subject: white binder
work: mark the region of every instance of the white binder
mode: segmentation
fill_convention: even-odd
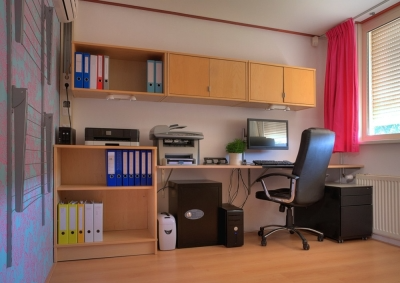
[[[93,240],[94,242],[98,242],[103,241],[103,203],[94,203],[93,206],[93,227],[94,233]]]
[[[108,90],[109,90],[109,56],[104,56],[104,67],[103,84],[103,89]]]
[[[97,89],[97,55],[90,55],[90,89]]]
[[[94,236],[93,229],[93,215],[94,217],[93,210],[93,202],[85,202],[85,214],[84,212],[85,220],[84,226],[85,228],[85,242],[93,242],[93,234]]]

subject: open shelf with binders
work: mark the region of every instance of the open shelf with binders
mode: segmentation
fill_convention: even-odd
[[[76,88],[72,82],[72,90],[74,97],[83,98],[93,98],[106,99],[108,95],[120,95],[135,96],[136,100],[143,101],[150,101],[157,102],[163,100],[165,96],[166,84],[166,64],[167,56],[166,52],[153,50],[126,47],[93,43],[77,42],[72,42],[72,56],[74,57],[75,52],[81,52],[88,53],[92,55],[98,55],[109,56],[109,89]],[[163,90],[161,93],[151,92],[147,92],[147,60],[163,61],[162,76]],[[75,60],[72,60],[71,76],[73,81]]]
[[[156,226],[157,214],[156,182],[157,178],[156,161],[156,147],[96,146],[74,145],[54,145],[54,262],[83,259],[149,254],[157,254],[157,230]],[[58,244],[58,202],[68,203],[72,201],[94,201],[103,203],[103,242],[87,242],[71,244]],[[150,150],[152,154],[151,164],[152,172],[152,186],[106,186],[106,149],[121,149]]]

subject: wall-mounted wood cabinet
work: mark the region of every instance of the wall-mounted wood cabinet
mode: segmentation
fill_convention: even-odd
[[[304,108],[316,107],[316,92],[315,69],[303,68],[287,66],[269,64],[253,62],[249,62],[249,104],[246,106],[253,107],[269,107],[264,104],[272,105],[270,104],[286,105],[296,110]]]
[[[74,97],[95,98],[105,99],[109,94],[126,95],[134,95],[138,101],[168,102],[248,107],[257,108],[267,108],[272,104],[284,105],[289,106],[293,110],[299,110],[316,106],[316,90],[315,69],[304,68],[272,64],[186,54],[117,46],[79,42],[73,42],[72,47],[73,55],[77,51],[97,55],[106,55],[110,57],[109,74],[109,89],[91,89],[75,87],[72,79],[72,89]],[[163,61],[162,75],[163,93],[147,92],[147,60]],[[74,71],[74,62],[70,69]],[[72,71],[71,77],[75,76]]]
[[[234,105],[241,101],[245,101],[247,97],[247,65],[246,61],[242,61],[221,59],[170,53],[168,67],[169,86],[168,97],[163,101],[169,101],[178,102],[182,99],[189,101],[188,97],[199,98],[207,98],[215,102],[210,102],[220,105]]]
[[[72,59],[74,57],[75,52],[83,52],[95,55],[100,55],[109,56],[109,90],[99,89],[77,88],[74,84],[74,71],[75,62],[72,60],[71,77],[72,89],[74,97],[91,98],[99,98],[106,99],[107,95],[111,94],[135,96],[137,100],[144,101],[160,101],[165,97],[166,81],[166,65],[167,57],[166,52],[151,50],[125,47],[109,45],[87,43],[81,42],[72,42]],[[147,92],[147,60],[155,60],[163,62],[163,70],[162,75],[163,89],[162,93]]]

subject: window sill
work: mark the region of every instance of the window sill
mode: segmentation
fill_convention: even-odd
[[[362,145],[379,144],[385,144],[396,143],[400,143],[400,140],[396,139],[393,139],[389,140],[375,140],[363,141],[359,141],[359,144]]]

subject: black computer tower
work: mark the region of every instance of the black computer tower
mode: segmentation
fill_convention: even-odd
[[[177,239],[176,248],[182,248],[195,247],[215,245],[219,245],[218,232],[218,209],[222,204],[222,183],[209,180],[178,180],[174,181],[169,181],[169,213],[175,217],[177,228]]]
[[[228,247],[241,247],[244,243],[244,224],[243,209],[240,208],[228,203],[224,203],[218,210],[219,228],[219,243]]]

